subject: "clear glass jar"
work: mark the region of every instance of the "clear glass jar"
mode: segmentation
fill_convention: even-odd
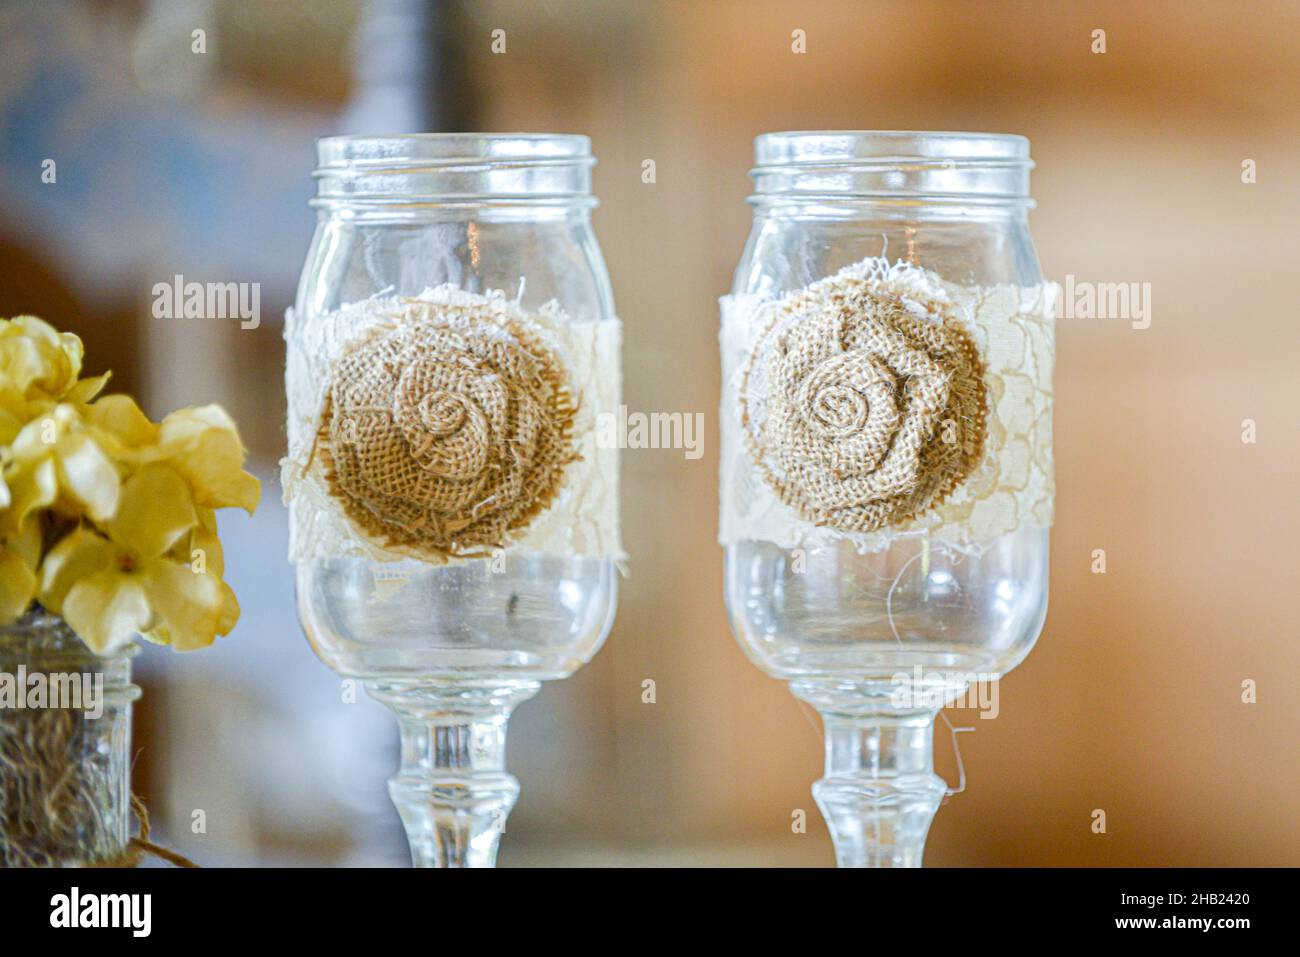
[[[22,701],[5,702],[0,717],[0,867],[53,867],[127,863],[130,834],[130,755],[132,702],[139,697],[139,689],[130,682],[131,658],[139,650],[133,645],[102,658],[90,651],[61,618],[37,608],[0,630],[0,673],[8,676]],[[33,698],[38,681],[45,688],[43,699]]]
[[[520,305],[533,311],[554,300],[571,319],[611,321],[614,317],[612,290],[591,223],[590,169],[594,162],[585,136],[440,134],[384,137],[333,137],[319,141],[318,223],[299,286],[295,308],[302,321],[388,290],[401,297],[449,282],[473,292],[517,289],[525,279]],[[441,566],[415,562],[381,565],[357,559],[328,559],[297,566],[299,613],[315,651],[336,672],[362,678],[509,673],[541,680],[566,677],[592,657],[609,631],[616,603],[617,576],[608,558],[511,557],[500,570],[488,558]],[[398,577],[407,583],[396,594],[377,603],[376,590]]]
[[[413,558],[397,562],[325,555],[296,561],[298,610],[308,639],[322,660],[341,675],[365,679],[370,693],[396,709],[403,726],[403,772],[391,783],[418,864],[489,864],[517,785],[502,772],[505,718],[514,704],[535,692],[539,681],[566,677],[597,653],[610,628],[616,606],[617,578],[614,556],[548,554],[508,547],[501,552],[444,563]],[[500,291],[530,315],[558,305],[558,322],[616,324],[610,283],[590,221],[592,157],[588,137],[573,135],[424,134],[420,135],[327,137],[318,144],[318,222],[294,305],[300,331],[339,309],[379,296],[411,297],[447,284],[472,295]],[[480,774],[493,799],[477,808],[466,827],[462,810],[433,807],[430,791],[466,775]],[[595,374],[618,377],[617,366]],[[296,414],[291,382],[290,415]]]
[[[962,285],[1035,287],[1043,281],[1028,227],[1028,141],[1021,137],[955,133],[830,132],[768,134],[757,138],[753,227],[734,277],[732,293],[780,297],[868,257],[900,258]],[[880,552],[861,554],[848,541],[795,554],[760,541],[740,542],[726,549],[726,596],[732,624],[750,658],[770,673],[784,678],[870,674],[885,678],[919,664],[936,670],[1004,674],[1031,650],[1047,614],[1048,530],[1028,527],[1009,534],[975,557],[939,547],[920,534]]]
[[[1048,586],[1048,528],[1029,522],[970,549],[954,547],[925,531],[891,536],[887,547],[863,548],[848,536],[795,548],[756,538],[726,541],[725,595],[733,630],[748,657],[767,673],[793,682],[792,691],[821,709],[827,726],[827,773],[817,796],[832,826],[841,864],[919,863],[925,830],[945,788],[932,771],[930,729],[938,705],[899,709],[900,689],[941,702],[963,691],[974,675],[987,680],[1008,672],[1029,653],[1045,620]],[[756,139],[754,224],[734,276],[732,296],[778,300],[864,260],[902,261],[959,287],[1040,290],[1043,280],[1028,227],[1029,141],[1009,134],[852,132],[772,132]],[[868,805],[877,811],[876,841],[864,839],[860,811]],[[880,783],[885,779],[908,797],[882,810]],[[736,376],[741,353],[724,348],[724,381]],[[844,785],[839,799],[830,781]]]

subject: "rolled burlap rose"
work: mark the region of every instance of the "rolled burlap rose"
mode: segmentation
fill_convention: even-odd
[[[479,554],[504,545],[509,532],[524,527],[551,502],[560,485],[565,466],[576,458],[571,432],[575,409],[564,368],[546,341],[545,331],[527,317],[483,309],[410,300],[400,313],[347,346],[335,363],[323,410],[318,442],[326,457],[328,484],[354,523],[386,545],[431,560]]]
[[[783,302],[758,336],[743,371],[740,390],[741,414],[751,458],[781,499],[811,523],[864,533],[902,523],[939,503],[978,465],[983,447],[987,413],[982,361],[970,336],[943,303],[902,299],[860,277],[839,275],[813,285]]]

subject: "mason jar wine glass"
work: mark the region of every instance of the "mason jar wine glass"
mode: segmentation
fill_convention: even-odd
[[[1044,283],[1027,226],[1029,143],[1020,136],[965,133],[781,132],[757,137],[753,228],[722,307],[723,388],[720,540],[726,551],[725,590],[732,628],[748,658],[821,712],[825,731],[825,775],[812,789],[831,833],[839,866],[919,866],[929,825],[948,787],[933,770],[933,724],[938,712],[977,682],[996,680],[1026,657],[1045,622],[1053,496],[1051,441],[1054,287]]]
[[[286,320],[289,454],[283,466],[300,620],[318,657],[396,712],[401,732],[401,767],[389,784],[417,866],[491,866],[519,785],[504,769],[505,733],[510,711],[547,680],[568,677],[599,650],[615,615],[619,547],[616,449],[597,446],[595,421],[619,406],[621,337],[606,270],[591,226],[590,143],[583,135],[430,135],[330,137],[318,142],[318,221],[296,298]]]

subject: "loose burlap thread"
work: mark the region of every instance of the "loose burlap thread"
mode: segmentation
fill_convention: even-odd
[[[900,524],[941,503],[979,464],[983,450],[988,412],[983,362],[973,340],[944,302],[906,299],[847,271],[818,282],[786,298],[758,334],[742,371],[740,384],[741,420],[750,459],[781,500],[811,524],[852,532],[868,532]]]
[[[134,868],[139,866],[146,855],[152,855],[177,867],[198,869],[199,865],[183,855],[160,845],[150,840],[151,829],[150,818],[143,802],[137,795],[131,794],[132,812],[137,821],[138,834],[130,839],[121,853],[113,857],[92,862],[89,866],[100,868]]]
[[[577,406],[565,368],[540,327],[523,316],[475,306],[407,299],[396,313],[347,345],[334,364],[317,432],[317,448],[324,457],[329,488],[355,525],[387,546],[432,561],[479,555],[503,546],[509,532],[524,528],[553,501],[567,465],[578,458],[572,433]]]

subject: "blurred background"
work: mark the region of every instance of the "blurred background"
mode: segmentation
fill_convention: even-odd
[[[229,575],[245,609],[237,629],[210,651],[182,657],[153,647],[140,659],[134,783],[152,810],[160,839],[205,864],[404,864],[406,844],[383,784],[397,765],[395,721],[367,698],[345,704],[338,679],[314,658],[296,622],[276,464],[284,449],[281,324],[312,234],[313,138],[330,133],[447,130],[587,132],[594,140],[598,231],[625,326],[625,397],[630,410],[705,412],[709,426],[703,459],[668,450],[627,451],[623,461],[624,544],[632,557],[613,634],[592,665],[521,707],[511,724],[510,768],[523,784],[500,864],[832,864],[831,846],[808,790],[823,762],[816,717],[743,658],[725,622],[716,520],[717,310],[747,233],[752,136],[778,129],[919,129],[1017,132],[1033,140],[1033,233],[1049,279],[1151,283],[1152,323],[1064,318],[1058,328],[1056,412],[1057,503],[1050,612],[1037,650],[1001,684],[998,719],[954,712],[968,781],[938,814],[926,852],[929,865],[1300,865],[1300,670],[1295,543],[1300,532],[1300,309],[1300,7],[1290,2],[800,2],[309,0],[88,0],[0,4],[0,316],[34,312],[84,337],[90,373],[107,369],[157,417],[180,405],[219,401],[236,416],[265,489],[257,517],[223,516]],[[151,288],[173,278],[261,283],[261,325],[151,317]],[[940,729],[937,769],[955,783],[958,757]],[[657,704],[640,702],[645,678],[657,682]],[[1106,550],[1107,573],[1092,574],[1094,549]],[[807,53],[791,53],[794,29],[806,31]],[[1106,811],[1107,833],[1092,833],[1093,809]],[[807,834],[791,831],[795,810],[808,812]],[[1257,682],[1258,702],[1242,703],[1243,681]],[[191,833],[194,810],[206,812],[206,834]],[[492,53],[492,30],[505,30],[506,52]],[[642,183],[643,160],[656,161],[656,183]]]

